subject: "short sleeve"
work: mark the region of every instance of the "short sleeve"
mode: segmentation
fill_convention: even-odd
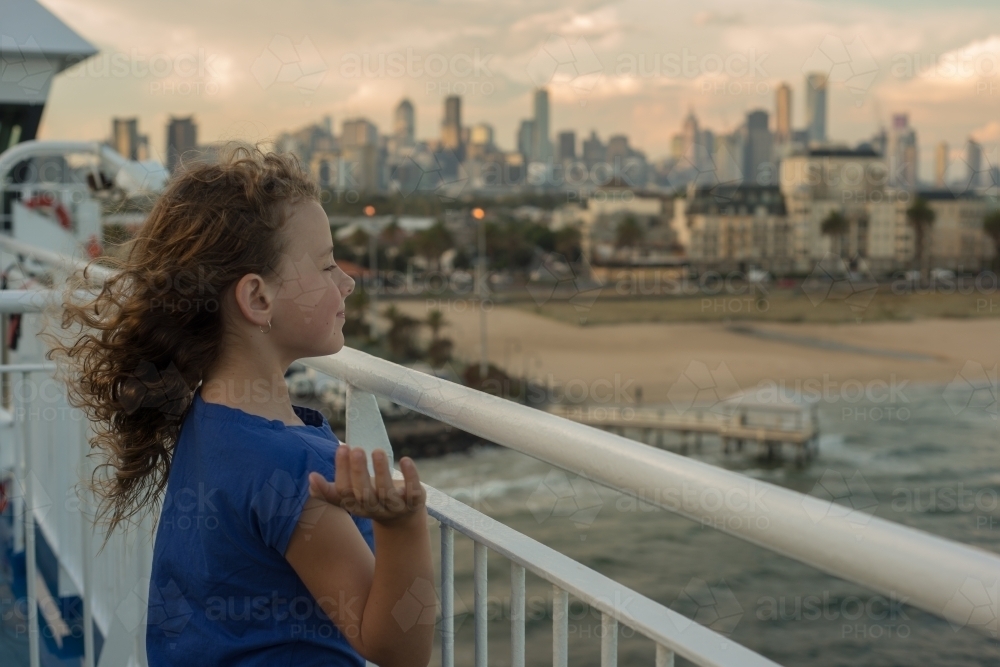
[[[273,451],[280,452],[280,456],[270,456],[266,466],[261,468],[263,473],[258,478],[258,489],[253,493],[250,505],[250,525],[266,545],[274,549],[283,556],[298,522],[309,493],[308,477],[310,472],[316,472],[333,481],[333,458],[337,445],[333,441],[313,442],[311,438],[292,436],[287,441],[287,447],[277,446]]]

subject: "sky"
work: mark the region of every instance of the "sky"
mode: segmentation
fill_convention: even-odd
[[[987,154],[1000,143],[1000,2],[827,2],[796,0],[692,3],[663,0],[564,3],[553,0],[403,0],[340,1],[274,0],[41,0],[42,4],[100,50],[98,55],[56,76],[39,135],[51,139],[97,139],[109,136],[112,117],[139,117],[140,132],[148,134],[154,155],[162,155],[168,117],[195,115],[201,143],[229,139],[264,140],[330,117],[338,134],[343,120],[363,116],[390,133],[393,108],[405,95],[415,105],[418,140],[439,137],[444,97],[458,92],[463,98],[462,124],[490,123],[498,146],[512,151],[519,121],[532,115],[532,89],[545,84],[551,93],[551,133],[572,128],[580,136],[624,134],[651,159],[665,158],[686,114],[693,109],[702,126],[724,133],[737,127],[751,108],[774,112],[774,89],[783,81],[792,86],[793,126],[804,126],[804,75],[812,70],[829,74],[828,138],[851,143],[867,139],[896,113],[907,113],[918,134],[922,178],[929,179],[936,143],[948,141],[953,159],[959,158],[970,135],[987,145]]]

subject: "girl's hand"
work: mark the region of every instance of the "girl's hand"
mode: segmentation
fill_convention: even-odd
[[[424,507],[427,494],[420,482],[415,464],[409,456],[401,458],[399,464],[405,480],[392,480],[387,454],[381,450],[376,450],[372,457],[375,474],[375,487],[369,474],[365,452],[361,447],[351,449],[347,444],[341,443],[335,453],[335,480],[331,483],[318,473],[309,474],[310,495],[340,507],[354,515],[371,519],[386,526],[391,526],[405,521]]]

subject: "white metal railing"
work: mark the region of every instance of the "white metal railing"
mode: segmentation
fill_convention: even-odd
[[[510,559],[514,610],[510,635],[520,664],[524,665],[525,569],[553,584],[553,660],[556,665],[568,664],[568,597],[569,593],[602,612],[602,667],[616,666],[618,623],[628,625],[656,642],[658,666],[672,665],[675,652],[701,665],[720,667],[725,665],[770,666],[777,664],[717,633],[506,526],[425,484],[429,514],[441,522],[441,618],[443,667],[454,667],[454,530],[475,540],[474,593],[477,665],[486,665],[486,569],[488,548]],[[33,399],[19,404],[14,418],[22,427],[17,480],[23,489],[26,507],[17,514],[24,520],[29,600],[39,600],[33,525],[37,521],[69,580],[60,584],[60,595],[77,594],[85,601],[85,664],[94,665],[93,622],[106,638],[99,665],[144,664],[145,588],[152,557],[151,527],[149,521],[126,536],[116,533],[103,553],[97,554],[91,540],[91,515],[64,502],[55,502],[94,470],[86,464],[87,440],[80,421],[43,418],[46,410],[55,414],[69,409],[64,398],[50,393],[45,405],[35,411]],[[392,460],[392,451],[374,395],[348,385],[348,439],[370,452],[382,448]],[[0,290],[0,312],[29,312],[39,310],[60,296],[52,291]],[[32,648],[32,667],[38,664],[38,605],[29,605],[29,638]],[[0,366],[0,372],[28,374],[53,370],[53,364]],[[39,383],[31,383],[31,393],[41,394]],[[26,386],[15,392],[24,397]]]
[[[346,441],[370,451],[380,447],[391,457],[391,449],[376,402],[376,395],[501,445],[506,446],[656,506],[667,509],[881,593],[906,597],[910,604],[956,623],[989,633],[989,629],[952,616],[950,603],[970,581],[988,591],[996,589],[1000,575],[1000,556],[865,514],[863,539],[858,539],[859,514],[832,502],[805,495],[535,410],[346,348],[334,356],[302,360],[307,365],[348,383]],[[512,602],[518,606],[524,599],[523,576],[526,568],[553,583],[555,594],[553,656],[556,665],[567,664],[566,604],[570,593],[602,611],[602,628],[611,631],[622,622],[657,642],[657,664],[670,664],[674,652],[702,665],[761,665],[774,663],[545,547],[428,486],[428,511],[442,523],[442,658],[444,667],[453,665],[453,546],[455,529],[475,540],[476,665],[485,665],[486,629],[485,604],[487,549],[491,549],[512,560]],[[511,636],[516,661],[523,659],[523,605],[513,614]],[[615,665],[616,632],[602,633],[602,665]],[[615,594],[631,596],[636,602],[614,604]],[[23,303],[28,297],[17,293],[13,297]],[[30,297],[46,301],[53,296]],[[700,502],[709,497],[721,502]]]

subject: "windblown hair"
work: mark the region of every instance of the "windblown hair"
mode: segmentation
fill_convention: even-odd
[[[94,428],[89,444],[100,459],[89,484],[98,502],[97,518],[106,526],[105,541],[120,523],[126,524],[159,506],[167,481],[174,449],[196,389],[219,356],[224,337],[223,296],[248,272],[274,279],[287,240],[282,231],[291,205],[304,200],[318,200],[318,189],[293,156],[262,151],[259,147],[231,142],[216,163],[197,162],[181,166],[159,198],[134,239],[125,248],[124,258],[110,261],[115,273],[96,288],[91,265],[71,276],[63,302],[60,332],[43,336],[50,342],[46,357],[58,361],[59,372],[68,387],[70,404],[82,409]]]

